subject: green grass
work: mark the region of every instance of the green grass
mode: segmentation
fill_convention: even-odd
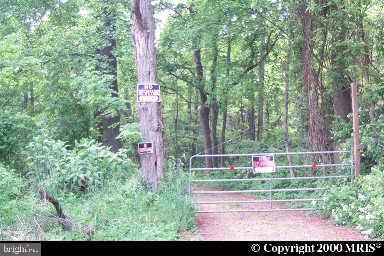
[[[158,194],[150,191],[139,182],[138,176],[134,175],[129,179],[124,181],[113,179],[105,183],[103,187],[96,191],[83,195],[73,192],[63,191],[55,195],[62,205],[65,212],[75,223],[73,231],[63,231],[62,227],[54,217],[56,212],[50,203],[39,201],[32,190],[26,190],[25,194],[8,201],[9,210],[1,213],[0,239],[5,240],[82,240],[86,239],[86,230],[92,230],[92,240],[177,240],[182,232],[193,226],[195,222],[194,210],[187,194],[187,179],[182,172],[172,170],[167,172],[165,179],[161,182],[161,188]]]

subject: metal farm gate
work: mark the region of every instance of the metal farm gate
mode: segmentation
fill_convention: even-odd
[[[320,152],[259,153],[241,154],[195,155],[190,158],[189,169],[190,180],[189,192],[200,213],[251,212],[285,211],[306,210],[315,210],[323,199],[322,194],[329,184],[339,184],[343,182],[352,182],[354,178],[353,161],[353,154],[349,151],[322,151]],[[207,168],[205,163],[209,157],[214,167]],[[265,163],[257,162],[264,158],[268,158]],[[232,194],[230,201],[227,197]]]

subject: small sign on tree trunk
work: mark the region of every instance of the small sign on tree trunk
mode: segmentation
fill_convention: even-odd
[[[143,143],[138,143],[138,150],[139,154],[148,154],[153,153],[153,143],[151,142],[141,142]]]
[[[160,85],[156,84],[152,83],[154,84],[138,84],[137,87],[137,101],[140,102],[160,102]]]
[[[276,168],[275,162],[274,159],[274,155],[253,155],[252,157],[252,161],[253,173],[271,173],[275,172]]]

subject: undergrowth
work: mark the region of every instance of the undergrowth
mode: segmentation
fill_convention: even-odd
[[[24,150],[26,171],[15,171],[4,165],[0,165],[0,232],[0,240],[177,240],[181,232],[193,226],[195,220],[193,207],[188,195],[187,186],[188,178],[182,171],[174,166],[170,166],[161,182],[159,193],[155,193],[141,183],[139,172],[136,165],[128,158],[124,152],[113,153],[91,140],[83,140],[70,149],[63,142],[38,137]],[[75,223],[72,231],[64,231],[56,215],[55,209],[49,202],[40,200],[36,195],[36,187],[43,187],[57,199],[66,215]]]

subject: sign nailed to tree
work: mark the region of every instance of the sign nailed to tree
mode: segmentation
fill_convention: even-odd
[[[143,143],[138,143],[138,150],[139,154],[146,154],[153,153],[153,143],[151,142],[141,142]]]
[[[140,102],[160,102],[160,85],[154,83],[152,84],[138,84],[137,87],[137,101]]]
[[[275,172],[276,168],[276,167],[274,159],[274,155],[270,154],[272,155],[253,155],[252,157],[252,161],[253,173],[270,173]]]

